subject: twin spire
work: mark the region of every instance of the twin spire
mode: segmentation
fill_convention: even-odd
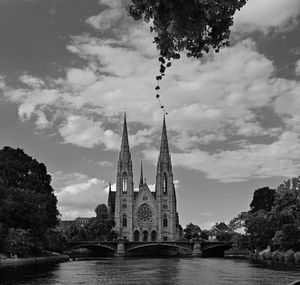
[[[166,127],[165,116],[163,116],[163,122],[161,140],[160,151],[158,161],[158,168],[157,170],[158,172],[162,164],[167,165],[168,168],[171,167],[171,163],[168,144],[167,133]],[[124,115],[123,133],[122,137],[121,148],[119,156],[119,163],[123,164],[124,163],[130,163],[131,165],[131,157],[128,138],[128,134],[126,116],[126,112]],[[139,186],[143,185],[145,183],[143,177],[143,168],[142,163],[141,161],[140,179]]]

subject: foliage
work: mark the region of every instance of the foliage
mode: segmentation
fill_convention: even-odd
[[[229,222],[228,227],[233,231],[238,229],[241,228],[245,227],[245,221],[247,217],[248,213],[249,212],[242,212],[236,217],[235,217]]]
[[[56,252],[62,252],[65,248],[67,244],[67,240],[66,240],[65,236],[62,235],[62,233],[55,229],[47,229],[43,241],[43,248],[46,250]]]
[[[291,179],[289,179],[286,181],[285,181],[281,184],[279,186],[277,190],[289,190],[287,189],[294,190],[300,190],[300,175],[297,177],[295,177]]]
[[[73,223],[72,225],[67,228],[66,232],[66,236],[69,242],[70,241],[74,241],[78,239],[79,231],[78,227]]]
[[[284,251],[291,249],[296,250],[300,250],[300,205],[299,176],[286,181],[278,187],[276,191],[266,187],[258,189],[254,192],[253,199],[250,205],[251,209],[245,216],[245,223],[246,231],[249,236],[249,249],[263,249],[272,244],[273,249]],[[236,224],[234,218],[232,224]]]
[[[51,186],[51,177],[47,172],[45,165],[37,161],[26,154],[20,149],[15,149],[8,147],[4,147],[0,152],[0,192],[1,202],[0,206],[1,226],[1,240],[4,246],[2,250],[7,251],[14,251],[18,254],[25,254],[30,248],[35,250],[39,249],[44,240],[49,228],[55,227],[58,223],[57,199]],[[21,242],[22,239],[28,243],[29,247],[27,249]]]
[[[15,255],[15,254],[20,257],[24,256],[31,252],[35,246],[29,230],[22,229],[18,228],[17,229],[13,228],[9,228],[6,236],[4,240],[4,252],[8,254],[9,255]]]
[[[208,240],[208,231],[207,230],[203,230],[200,234],[200,238],[203,239]]]
[[[184,238],[188,240],[192,239],[193,238],[197,239],[198,237],[199,239],[201,232],[202,234],[202,231],[198,225],[195,225],[191,223],[189,225],[188,224],[184,230]]]
[[[0,186],[3,201],[0,207],[0,214],[2,218],[2,222],[5,228],[6,229],[10,228],[14,228],[31,229],[33,234],[37,236],[42,236],[47,229],[47,208],[46,206],[47,202],[46,198],[43,194],[35,193],[33,191],[17,188],[11,187],[5,188]]]
[[[233,235],[233,233],[231,232],[221,231],[221,232],[217,234],[216,239],[219,241],[230,241],[232,239]]]
[[[254,194],[253,199],[250,205],[251,211],[252,212],[256,212],[261,210],[270,211],[273,205],[275,193],[275,190],[271,189],[268,187],[264,187],[256,190],[255,190]]]
[[[300,225],[300,203],[299,198],[297,192],[291,189],[287,189],[289,190],[281,190],[276,192],[275,198],[274,205],[271,211],[272,217],[278,228],[281,228],[283,225],[293,223],[297,226],[299,227]]]
[[[101,204],[96,207],[95,211],[96,213],[96,217],[90,219],[88,223],[83,227],[78,228],[74,223],[69,227],[66,233],[68,240],[72,241],[79,240],[111,240],[115,238],[116,234],[111,230],[114,226],[114,222],[109,216],[107,207],[105,204]]]
[[[284,256],[284,260],[290,262],[294,261],[294,254],[295,254],[293,250],[289,250],[285,252]]]
[[[1,194],[3,201],[2,205],[8,207],[8,204],[14,208],[15,199],[17,199],[16,191],[28,191],[19,194],[33,202],[31,206],[37,202],[37,206],[44,209],[43,223],[45,227],[55,227],[58,223],[58,218],[59,213],[56,206],[57,204],[57,199],[53,193],[54,191],[50,184],[51,182],[51,177],[47,172],[47,170],[44,164],[37,161],[26,154],[20,149],[14,149],[9,147],[5,147],[0,150],[0,177]],[[23,209],[22,210],[26,216],[27,212]],[[25,225],[15,225],[18,227],[22,227]],[[16,202],[17,203],[21,202],[19,198]],[[32,194],[28,192],[32,190]],[[28,213],[29,215],[33,213]]]
[[[263,249],[267,247],[270,243],[271,239],[273,238],[276,231],[270,220],[270,218],[269,214],[265,211],[262,210],[260,211],[252,213],[250,211],[249,214],[246,219],[245,223],[247,234],[249,234],[250,249]]]
[[[231,240],[232,243],[233,241],[233,248],[234,248],[238,250],[247,250],[249,247],[249,236],[244,234],[236,233],[237,232],[233,233]]]
[[[204,52],[208,53],[211,48],[217,52],[222,47],[229,45],[230,28],[233,23],[233,16],[236,11],[246,4],[246,0],[196,0],[191,1],[181,0],[131,0],[131,4],[128,9],[130,16],[135,20],[143,20],[148,23],[151,20],[150,32],[155,32],[154,42],[160,52],[161,57],[159,59],[161,64],[160,71],[163,76],[166,68],[171,66],[171,60],[180,58],[179,53],[185,50],[189,57],[201,58]]]

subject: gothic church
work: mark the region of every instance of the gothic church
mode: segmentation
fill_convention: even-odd
[[[141,164],[141,169],[139,187],[138,191],[134,191],[133,174],[131,156],[129,145],[126,118],[125,114],[124,119],[123,132],[117,172],[116,191],[109,189],[108,202],[108,207],[109,213],[115,220],[115,230],[121,238],[123,237],[130,241],[175,241],[179,239],[179,221],[176,204],[176,196],[172,170],[171,160],[169,151],[167,135],[165,117],[163,121],[160,151],[158,159],[157,168],[155,192],[151,192],[147,184],[143,179],[143,170]]]

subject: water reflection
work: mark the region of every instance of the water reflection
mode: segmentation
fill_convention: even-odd
[[[300,277],[300,271],[299,267],[292,266],[286,267],[278,265],[277,268],[268,267],[264,264],[252,263],[246,260],[240,260],[211,258],[207,259],[195,258],[129,258],[125,259],[109,258],[104,259],[67,262],[55,265],[47,265],[22,268],[2,272],[1,277],[1,284],[63,284],[106,284],[110,285],[121,284],[160,284],[164,285],[173,284],[214,284],[230,285],[234,284],[245,285],[288,284]]]

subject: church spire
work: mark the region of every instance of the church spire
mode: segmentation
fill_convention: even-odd
[[[143,177],[143,171],[142,162],[141,160],[141,165],[140,176],[140,180],[139,187],[140,187],[144,184]]]
[[[119,161],[131,161],[131,157],[130,152],[128,138],[127,124],[126,119],[126,112],[124,115],[123,133],[122,137],[121,148],[119,157]]]
[[[166,165],[169,170],[171,170],[171,161],[169,151],[168,141],[167,134],[165,118],[165,116],[164,115],[163,120],[162,132],[161,141],[160,150],[158,162],[158,170],[161,168],[162,164]]]

